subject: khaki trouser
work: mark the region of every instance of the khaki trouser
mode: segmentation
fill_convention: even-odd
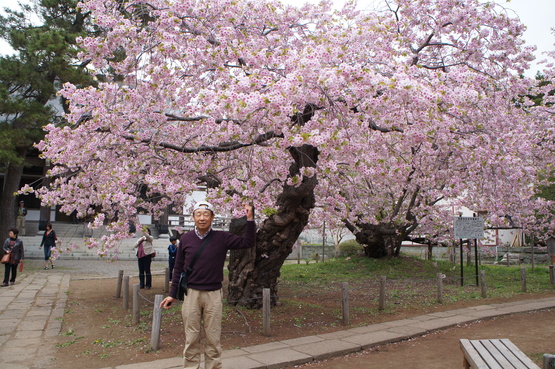
[[[20,237],[25,235],[25,216],[17,216],[16,221],[16,228],[18,228]]]
[[[220,343],[222,312],[223,305],[222,300],[222,290],[210,291],[200,291],[189,288],[185,297],[182,308],[182,314],[185,332],[185,346],[183,354],[184,358],[184,369],[200,369],[201,353],[204,353],[205,361],[205,369],[218,369],[222,368],[222,364],[221,357],[222,351]]]

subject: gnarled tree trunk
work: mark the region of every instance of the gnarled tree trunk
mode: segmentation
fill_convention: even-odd
[[[346,222],[347,228],[355,235],[356,241],[364,246],[365,257],[379,258],[389,256],[399,256],[402,242],[407,236],[406,227],[396,227],[386,224],[381,223],[376,225],[374,224],[357,224],[356,227],[350,223]]]
[[[295,187],[285,184],[282,192],[277,200],[277,213],[269,217],[260,227],[257,232],[256,247],[248,250],[233,250],[230,255],[229,272],[229,293],[228,300],[230,304],[245,306],[251,308],[258,308],[262,306],[262,288],[270,288],[273,306],[278,300],[278,290],[277,281],[280,275],[280,269],[287,257],[291,252],[294,244],[308,222],[311,209],[315,206],[314,190],[317,184],[316,176],[308,178],[304,177],[301,184]],[[298,148],[291,148],[290,152],[294,160],[290,168],[290,174],[295,175],[299,173],[299,168],[308,166],[315,167],[318,157],[318,149],[308,144]],[[241,232],[241,222],[232,225],[234,233]]]

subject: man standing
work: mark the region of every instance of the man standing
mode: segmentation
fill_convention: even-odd
[[[20,201],[17,211],[16,216],[17,214],[16,223],[16,228],[20,230],[22,236],[26,234],[25,229],[25,218],[27,214],[27,210],[24,205],[24,201]]]
[[[206,334],[204,350],[206,369],[217,369],[222,368],[221,355],[222,351],[220,343],[222,311],[223,307],[222,294],[223,269],[227,251],[231,249],[242,249],[254,247],[256,235],[253,207],[249,205],[244,205],[247,222],[243,238],[227,232],[212,230],[211,226],[215,216],[213,206],[207,202],[200,202],[194,205],[193,214],[193,219],[195,223],[195,229],[181,236],[172,278],[172,285],[169,296],[161,302],[160,307],[168,309],[176,299],[178,286],[181,272],[185,271],[200,248],[204,239],[210,235],[206,246],[189,275],[187,292],[182,307],[182,314],[185,330],[184,369],[195,369],[200,368],[200,358],[203,348],[200,339],[200,334],[203,330]]]

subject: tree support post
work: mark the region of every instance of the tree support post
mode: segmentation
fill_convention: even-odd
[[[271,336],[270,312],[271,298],[270,293],[270,289],[268,288],[264,288],[263,291],[263,332],[264,336],[268,337]]]
[[[343,321],[343,325],[345,326],[349,325],[350,321],[349,310],[349,297],[348,282],[342,282],[342,307]]]
[[[133,321],[133,325],[138,325],[140,320],[140,316],[139,297],[139,291],[140,285],[138,284],[134,284],[133,287],[133,309],[132,313]]]
[[[543,359],[543,369],[551,369],[555,368],[555,355],[548,354],[544,354]]]
[[[464,286],[464,267],[463,262],[464,258],[463,251],[463,241],[464,240],[460,239],[460,264],[461,282],[461,286]]]
[[[116,291],[116,298],[120,298],[121,297],[121,293],[123,278],[124,272],[123,270],[119,270],[117,282]]]
[[[128,310],[129,308],[129,278],[130,278],[127,274],[125,277],[124,275],[123,288],[123,306],[125,310]]]
[[[474,239],[475,245],[475,264],[476,286],[479,286],[479,265],[478,244],[478,239]]]
[[[522,292],[527,292],[526,279],[526,270],[525,268],[521,268],[521,274],[522,288]]]
[[[439,304],[443,304],[443,274],[441,273],[437,273],[437,293],[438,293],[437,297],[437,301]]]
[[[167,293],[169,293],[169,284],[172,277],[170,274],[169,268],[166,268],[165,271],[165,278],[164,291]]]
[[[160,336],[161,321],[162,311],[160,307],[160,303],[162,302],[164,296],[157,294],[155,297],[153,315],[152,327],[151,338],[151,350],[158,350],[159,346]]]
[[[386,281],[386,276],[380,276],[380,284],[379,303],[379,310],[381,311],[385,310],[386,293],[385,289]]]
[[[482,298],[487,298],[486,283],[485,270],[483,270],[480,272],[481,286],[481,294]]]

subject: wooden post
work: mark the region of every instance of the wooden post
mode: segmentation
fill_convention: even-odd
[[[468,241],[468,252],[466,254],[467,262],[467,266],[471,266],[472,264],[472,247],[470,239]]]
[[[169,291],[169,284],[172,277],[170,274],[169,268],[166,268],[165,271],[165,285],[164,290],[167,294]]]
[[[442,285],[443,279],[443,274],[441,273],[437,273],[437,294],[438,292],[437,298],[437,302],[440,304],[444,303],[443,302],[443,283]]]
[[[123,306],[125,310],[128,310],[129,308],[129,279],[130,277],[126,275],[125,277],[124,275],[123,288]]]
[[[487,298],[486,283],[485,270],[481,270],[480,272],[481,286],[481,294],[482,298]]]
[[[551,369],[555,368],[555,355],[548,354],[544,354],[543,359],[543,369]]]
[[[381,311],[385,310],[385,306],[386,294],[385,290],[386,280],[386,276],[380,276],[380,283],[379,302],[379,310]]]
[[[476,286],[480,285],[479,284],[479,272],[478,267],[479,269],[479,263],[478,240],[476,239],[474,239],[475,263],[475,274]]]
[[[162,301],[164,296],[157,294],[155,297],[153,315],[152,327],[151,338],[151,346],[150,346],[152,350],[158,350],[159,346],[160,336],[161,321],[162,311],[159,306]]]
[[[554,267],[555,266],[551,265],[549,267],[550,280],[551,284],[555,284],[555,280]]]
[[[116,298],[120,298],[121,297],[121,293],[123,278],[124,271],[123,270],[119,270],[117,283],[116,290]]]
[[[322,262],[324,262],[325,258],[325,254],[326,236],[326,225],[324,220],[323,222],[323,233],[322,238],[323,236],[322,251]],[[318,260],[317,261],[318,263]]]
[[[349,311],[349,297],[348,282],[342,282],[342,303],[343,325],[347,326],[350,322]]]
[[[522,292],[527,292],[526,283],[526,270],[525,268],[521,268],[521,274],[522,288]]]
[[[461,282],[461,286],[464,286],[464,269],[463,262],[464,264],[463,246],[463,241],[461,237],[460,242],[460,268]]]
[[[271,302],[270,289],[268,288],[264,288],[263,291],[263,335],[267,337],[271,336],[270,314],[270,308]]]
[[[139,296],[139,291],[140,285],[138,284],[134,284],[133,287],[133,315],[132,313],[133,319],[133,325],[138,325],[139,323],[140,317]]]

